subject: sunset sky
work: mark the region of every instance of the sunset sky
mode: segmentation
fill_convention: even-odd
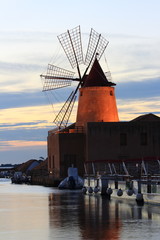
[[[72,90],[70,88],[66,88],[56,91],[52,96],[42,92],[42,82],[40,78],[40,74],[44,73],[48,63],[53,63],[54,65],[74,71],[69,64],[56,36],[79,25],[81,25],[82,41],[84,45],[84,52],[91,28],[100,33],[110,42],[100,63],[104,71],[110,70],[112,74],[112,81],[117,84],[116,89],[117,104],[119,113],[119,117],[121,121],[130,120],[140,115],[148,113],[152,113],[160,116],[160,16],[159,12],[160,8],[160,0],[137,0],[133,1],[125,0],[98,0],[77,1],[73,0],[61,0],[57,1],[51,0],[0,0],[1,13],[0,16],[0,164],[5,163],[21,163],[33,158],[47,157],[47,144],[46,142],[48,131],[54,127],[53,120],[58,110]],[[71,121],[74,121],[76,113],[74,110]]]

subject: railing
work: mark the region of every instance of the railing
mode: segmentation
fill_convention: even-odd
[[[76,126],[75,129],[75,133],[84,133],[84,127],[82,126]]]

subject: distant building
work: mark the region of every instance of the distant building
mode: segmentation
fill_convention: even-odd
[[[27,162],[21,164],[14,169],[16,171],[22,172],[27,174],[30,173],[31,170],[38,166],[39,166],[39,165],[42,161],[41,160],[31,159],[32,160],[28,160]]]

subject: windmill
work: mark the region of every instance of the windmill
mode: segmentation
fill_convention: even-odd
[[[109,42],[100,34],[93,29],[91,29],[85,60],[84,59],[82,46],[80,25],[70,30],[68,30],[64,33],[58,36],[58,39],[65,53],[72,68],[77,70],[78,76],[76,79],[74,76],[75,72],[70,71],[66,69],[55,66],[56,65],[48,64],[47,73],[39,76],[44,80],[43,91],[53,91],[56,89],[67,87],[71,86],[72,82],[77,82],[77,85],[74,91],[71,92],[64,104],[55,118],[53,122],[60,128],[58,129],[66,128],[75,102],[77,93],[79,88],[83,87],[86,77],[88,71],[93,64],[95,59],[99,61],[107,46]],[[80,67],[81,63],[85,65],[85,69],[83,73],[80,71]],[[109,81],[110,85],[115,85],[110,82]]]

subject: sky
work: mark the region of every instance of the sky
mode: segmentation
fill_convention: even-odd
[[[133,1],[127,0],[98,0],[83,0],[79,1],[71,0],[61,0],[57,1],[51,0],[0,0],[0,6],[1,10],[0,19],[0,164],[11,163],[21,163],[32,159],[47,158],[47,138],[48,130],[53,129],[55,126],[53,122],[54,118],[74,86],[70,88],[64,88],[53,93],[48,93],[42,92],[43,86],[40,75],[46,71],[47,64],[50,63],[69,70],[75,71],[71,67],[59,43],[57,36],[69,29],[81,26],[82,40],[85,52],[91,28],[107,39],[109,43],[100,63],[104,71],[111,71],[112,81],[116,83],[116,97],[120,121],[128,121],[135,118],[140,115],[150,113],[160,116],[160,30],[160,13],[159,15],[160,4],[160,0],[137,0]],[[71,122],[75,122],[76,108],[71,116]]]

